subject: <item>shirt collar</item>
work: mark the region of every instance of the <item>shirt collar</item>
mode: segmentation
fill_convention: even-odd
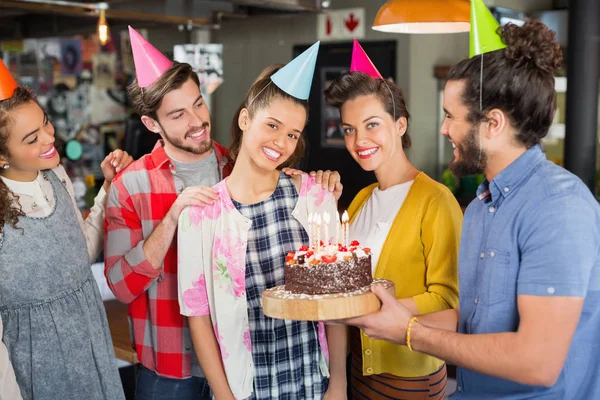
[[[164,149],[164,144],[163,140],[158,140],[153,149],[151,153],[151,158],[156,168],[160,168],[166,163],[170,160],[166,153]]]
[[[38,171],[38,176],[34,181],[26,182],[17,181],[13,180],[0,176],[2,180],[11,191],[15,194],[19,195],[23,195],[34,196],[36,192],[36,188],[40,188],[41,184],[42,174]]]
[[[219,166],[222,168],[226,166],[230,161],[227,156],[228,152],[227,148],[224,147],[215,142],[213,142],[213,148],[215,152]]]
[[[480,185],[477,191],[477,195],[480,200],[485,200],[489,195],[495,201],[499,196],[508,197],[516,190],[538,165],[541,161],[545,160],[545,156],[539,144],[530,148],[523,154],[507,167],[503,170],[490,182],[486,180]]]

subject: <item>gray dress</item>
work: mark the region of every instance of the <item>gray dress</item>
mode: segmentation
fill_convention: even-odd
[[[124,397],[102,300],[91,271],[85,238],[77,219],[72,201],[66,189],[53,172],[48,170],[47,175],[52,184],[55,198],[55,207],[51,214],[44,218],[21,217],[17,225],[20,230],[4,225],[0,248],[0,314],[4,327],[3,340],[7,347],[24,400],[81,400],[120,400]]]

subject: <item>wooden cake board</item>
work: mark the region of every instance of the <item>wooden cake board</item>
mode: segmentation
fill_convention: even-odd
[[[360,316],[375,312],[380,309],[381,303],[377,296],[370,291],[371,286],[347,293],[314,295],[298,294],[285,291],[284,285],[264,290],[262,295],[263,311],[266,316],[273,318],[291,320],[318,321],[335,320]],[[372,284],[381,284],[395,296],[395,286],[393,282],[388,280],[375,279]]]

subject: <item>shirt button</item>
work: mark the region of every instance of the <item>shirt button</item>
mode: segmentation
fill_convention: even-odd
[[[510,189],[507,187],[506,187],[503,189],[505,193],[509,192]]]
[[[365,355],[370,356],[372,353],[371,349],[366,349],[365,351]]]
[[[474,303],[477,304],[478,304],[478,300],[477,296],[474,300]]]
[[[370,367],[366,369],[367,373],[372,374],[373,372],[373,368]]]
[[[495,208],[494,207],[490,207],[489,210],[490,213],[494,213],[495,212]]]
[[[493,251],[490,252],[490,257],[493,257],[491,258],[495,257],[495,252]]]
[[[458,392],[462,392],[462,386],[457,386],[457,390]]]
[[[554,294],[555,292],[555,288],[553,287],[548,287],[547,289],[547,293],[550,294]]]
[[[485,256],[486,255],[482,252],[480,255],[480,257],[482,260]]]

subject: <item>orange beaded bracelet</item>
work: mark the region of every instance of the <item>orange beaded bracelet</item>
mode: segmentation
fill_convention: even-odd
[[[414,322],[418,322],[418,318],[416,317],[412,317],[408,325],[406,333],[406,344],[410,351],[413,351],[411,344],[411,333],[413,325]]]

